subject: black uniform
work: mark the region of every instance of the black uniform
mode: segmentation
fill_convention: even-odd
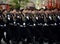
[[[4,24],[3,19],[1,14],[0,16],[0,42],[1,44],[1,40],[4,36],[4,31],[3,26]]]
[[[9,40],[10,41],[12,38],[12,21],[13,23],[12,14],[11,13],[7,13],[5,19],[4,24],[6,24],[6,27],[4,27],[6,34],[6,35],[5,39],[4,39],[7,44],[10,44]]]

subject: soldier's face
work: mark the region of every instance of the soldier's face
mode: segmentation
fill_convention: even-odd
[[[54,9],[54,12],[58,12],[58,10],[56,9]]]
[[[18,12],[15,10],[15,9],[11,12],[15,14]]]
[[[55,10],[51,10],[52,14],[54,11]]]
[[[9,12],[12,13],[12,11]]]
[[[59,11],[60,13],[60,10]]]
[[[21,11],[25,14],[26,12],[27,14],[27,10],[26,10]]]
[[[33,9],[32,14],[35,14],[37,12],[34,10]]]
[[[27,13],[32,13],[31,9],[30,11],[29,9]]]
[[[49,12],[50,13],[52,13],[51,9]]]
[[[21,11],[17,12],[20,13],[21,13]]]
[[[3,14],[7,14],[7,11],[4,11]]]
[[[38,9],[37,11],[36,9],[36,13],[39,13]]]
[[[46,10],[45,13],[47,13],[47,14],[51,12],[48,10]]]
[[[39,13],[44,13],[44,10],[40,10]]]

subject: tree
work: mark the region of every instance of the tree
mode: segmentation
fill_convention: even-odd
[[[10,2],[14,5],[11,6],[11,8],[20,9],[20,7],[24,7],[25,6],[27,2],[30,2],[27,0],[13,0]]]

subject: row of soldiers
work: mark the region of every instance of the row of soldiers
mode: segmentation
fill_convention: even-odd
[[[0,14],[0,41],[3,37],[3,40],[8,44],[10,44],[9,40],[10,41],[11,39],[12,43],[13,44],[19,44],[20,41],[22,41],[22,44],[27,44],[31,43],[35,44],[35,41],[39,42],[39,44],[43,44],[43,42],[49,42],[49,44],[53,44],[53,42],[55,42],[60,41],[60,33],[59,35],[60,31],[60,10],[56,9],[57,8],[53,9],[45,9],[41,8],[40,10],[34,9],[30,10],[32,9],[23,9],[19,11],[18,11],[15,9],[8,12],[9,11],[3,10],[2,14]],[[6,32],[6,34],[4,37],[4,32]]]

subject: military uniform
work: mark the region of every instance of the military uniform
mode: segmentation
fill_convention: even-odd
[[[44,42],[48,42],[48,44],[53,44],[53,42],[55,42],[60,41],[60,35],[59,37],[60,33],[59,35],[60,31],[60,17],[59,13],[56,13],[52,12],[47,14],[45,13],[31,13],[27,12],[27,13],[22,14],[24,13],[9,13],[0,15],[0,41],[3,37],[5,41],[7,44],[10,44],[9,40],[10,41],[11,39],[12,43],[13,44],[19,44],[19,43],[21,40],[23,44],[27,44],[31,43],[35,44],[35,41],[39,42],[39,44],[43,44],[43,40]],[[6,32],[6,36],[4,36],[4,32]],[[35,12],[34,9],[33,12]],[[31,9],[31,11],[32,11],[32,10]],[[26,12],[26,11],[25,10],[25,12]]]
[[[2,19],[3,19],[1,14],[0,16],[0,42],[1,44],[1,40],[4,36],[4,31],[3,27],[4,23]]]

